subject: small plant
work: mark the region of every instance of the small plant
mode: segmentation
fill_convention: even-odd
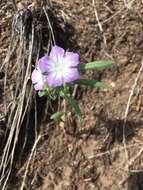
[[[50,56],[45,56],[39,59],[38,63],[36,67],[33,71],[31,76],[32,82],[34,85],[35,90],[38,91],[38,95],[41,97],[42,96],[47,95],[54,99],[60,96],[61,98],[65,100],[65,103],[69,105],[70,104],[74,110],[78,118],[81,118],[81,112],[79,107],[76,101],[72,96],[70,92],[70,89],[74,84],[83,85],[94,87],[101,87],[108,88],[111,86],[93,79],[89,80],[90,79],[79,79],[79,72],[82,71],[97,69],[103,68],[111,66],[114,62],[112,61],[96,61],[84,64],[79,64],[79,54],[72,52],[64,51],[64,49],[60,47],[56,46],[53,46],[49,55]],[[60,110],[52,115],[50,119],[56,119],[60,118],[64,113],[65,115],[65,110]]]

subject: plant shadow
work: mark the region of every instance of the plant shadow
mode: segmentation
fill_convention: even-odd
[[[77,130],[75,136],[78,138],[82,138],[82,135],[86,135],[88,139],[91,135],[93,135],[97,136],[101,134],[100,130],[102,129],[100,128],[105,128],[109,134],[109,136],[108,140],[109,140],[107,144],[113,143],[115,142],[122,143],[123,141],[123,132],[124,134],[126,139],[129,140],[133,137],[135,133],[138,129],[143,128],[143,121],[127,120],[126,123],[121,119],[104,119],[99,116],[98,121],[95,126],[91,127],[87,129]],[[108,144],[107,148],[109,146]]]
[[[142,190],[143,188],[143,172],[136,172],[138,173],[134,173],[130,174],[130,176],[128,180],[128,190]]]

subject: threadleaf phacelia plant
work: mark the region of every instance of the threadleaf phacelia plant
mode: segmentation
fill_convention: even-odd
[[[96,69],[103,68],[110,66],[115,62],[111,61],[96,61],[85,64],[79,64],[79,54],[72,52],[65,51],[64,49],[55,45],[56,46],[53,46],[49,55],[49,56],[46,55],[39,59],[38,63],[32,73],[31,78],[32,82],[34,85],[35,90],[38,91],[39,96],[47,95],[51,97],[51,98],[55,98],[59,96],[63,98],[64,99],[66,103],[70,104],[73,108],[75,112],[79,119],[81,117],[81,113],[77,103],[75,99],[71,96],[70,91],[70,87],[75,84],[96,87],[102,87],[106,88],[110,86],[106,84],[93,79],[89,80],[90,79],[79,79],[79,72],[82,70]],[[56,117],[60,116],[65,113],[65,109],[64,111],[59,111],[52,115],[51,118],[53,119],[57,119]]]

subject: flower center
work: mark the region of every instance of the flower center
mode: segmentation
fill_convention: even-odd
[[[53,72],[57,72],[55,73],[58,74],[62,75],[66,72],[67,68],[65,64],[64,66],[64,64],[60,62],[56,62],[53,67]]]
[[[56,68],[55,66],[55,71],[58,72],[63,73],[64,69],[63,65],[59,64],[57,64]]]

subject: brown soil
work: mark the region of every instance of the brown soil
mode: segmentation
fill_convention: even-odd
[[[25,189],[30,190],[113,190],[123,189],[128,190],[143,190],[143,161],[142,154],[135,158],[142,149],[143,131],[143,107],[143,96],[142,83],[143,77],[141,73],[132,97],[125,127],[126,149],[128,153],[128,159],[123,144],[123,135],[124,117],[130,92],[142,63],[143,47],[143,39],[142,35],[143,27],[143,0],[129,1],[129,8],[125,6],[124,1],[115,0],[103,1],[96,1],[95,7],[91,1],[84,0],[52,1],[53,13],[59,26],[55,26],[54,30],[58,44],[64,48],[77,51],[80,55],[81,63],[86,63],[93,60],[110,59],[115,59],[116,63],[112,68],[100,71],[89,71],[81,75],[81,78],[88,78],[101,80],[112,84],[113,89],[99,89],[83,87],[78,87],[76,96],[84,117],[82,123],[77,123],[75,127],[72,121],[65,131],[59,124],[55,124],[44,121],[40,127],[43,132],[47,134],[42,139],[38,145],[36,151],[29,168],[25,184]],[[0,60],[3,61],[6,54],[10,39],[11,23],[11,19],[14,12],[12,4],[2,0],[1,18],[3,18],[0,27],[1,32],[0,49],[1,56]],[[14,174],[11,178],[9,188],[15,190],[20,188],[29,154],[29,150],[25,153],[21,162],[16,165]],[[4,111],[3,92],[3,83],[0,83],[0,88],[1,103],[0,108],[1,112],[0,119],[0,127],[2,122],[1,117]],[[98,17],[103,29],[103,33],[99,28],[99,24],[96,18],[95,11],[97,11]],[[2,73],[0,73],[0,80],[3,81]],[[41,115],[40,110],[37,114]]]

